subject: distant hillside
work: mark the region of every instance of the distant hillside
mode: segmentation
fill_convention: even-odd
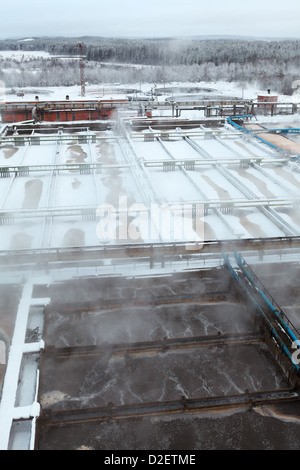
[[[228,40],[251,41],[295,41],[300,40],[300,35],[297,37],[266,37],[235,35],[200,35],[188,36],[183,36],[157,37],[141,37],[139,38],[127,36],[104,37],[100,36],[81,36],[77,37],[53,36],[45,36],[32,38],[24,37],[18,37],[7,39],[0,39],[0,41],[24,42],[29,41],[37,40],[62,41],[85,41],[90,42],[101,41],[105,40],[110,41],[115,39],[136,40],[151,40],[155,41],[176,40],[188,41],[193,40],[197,41],[216,40]]]
[[[262,37],[250,36],[228,35],[208,35],[204,36],[199,35],[201,36],[193,36],[189,37],[189,39],[194,40],[223,40],[221,39],[229,40],[250,41],[286,41],[293,40],[291,41],[300,40],[300,36],[296,38],[282,37]]]
[[[299,79],[300,61],[300,39],[246,38],[242,36],[202,36],[190,38],[111,38],[87,36],[83,37],[53,37],[21,38],[14,40],[0,40],[0,50],[21,51],[44,51],[49,53],[50,57],[29,60],[27,54],[21,65],[8,58],[0,64],[0,79],[10,86],[41,85],[61,84],[68,85],[79,83],[78,66],[79,42],[83,42],[86,67],[86,79],[89,83],[116,82],[136,83],[142,81],[161,83],[168,81],[189,81],[193,82],[206,81],[238,81],[242,84],[256,82],[260,88],[277,90],[284,94],[293,94],[292,83]],[[12,75],[11,70],[15,70],[19,73]],[[70,61],[63,61],[63,57],[68,57]]]

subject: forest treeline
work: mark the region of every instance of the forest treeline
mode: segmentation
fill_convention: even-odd
[[[167,39],[140,39],[83,37],[85,38],[35,38],[31,40],[0,40],[0,50],[25,51],[44,51],[49,53],[49,57],[28,59],[27,55],[20,61],[10,58],[0,60],[0,78],[9,87],[71,85],[80,84],[78,61],[79,50],[78,43],[82,41],[84,48],[86,81],[91,84],[98,84],[110,82],[127,83],[150,82],[163,83],[175,81],[235,81],[241,84],[254,83],[265,89],[270,88],[284,94],[292,94],[294,90],[292,86],[294,81],[300,79],[300,40],[256,40],[214,39],[207,40]]]

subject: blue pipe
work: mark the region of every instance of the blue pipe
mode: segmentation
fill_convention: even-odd
[[[258,292],[267,304],[271,310],[274,315],[275,313],[275,315],[283,328],[285,329],[287,333],[293,341],[295,341],[299,342],[299,337],[298,339],[286,323],[281,317],[281,315],[278,311],[269,300],[265,294],[259,287],[250,274],[246,269],[239,254],[235,251],[235,256],[237,260],[239,266],[245,274],[252,285],[256,288]]]
[[[244,132],[253,134],[252,133],[250,130],[244,128],[236,123],[232,120],[233,117],[237,119],[247,118],[250,117],[254,117],[251,114],[250,115],[234,116],[228,117],[227,120],[230,124],[239,129],[243,131]]]
[[[235,279],[236,279],[238,283],[245,293],[255,305],[261,312],[263,316],[264,314],[260,306],[256,301],[255,299],[246,287],[241,281],[238,275],[231,265],[231,264],[227,255],[223,252],[222,252],[225,262],[228,268],[232,274]]]
[[[273,314],[275,314],[283,328],[284,328],[292,340],[295,341],[299,342],[299,340],[288,326],[286,322],[282,319],[280,314],[277,309],[274,308],[274,307],[269,301],[264,293],[260,290],[259,292],[260,294],[263,298],[270,308]]]
[[[255,298],[251,295],[246,287],[242,283],[237,274],[231,265],[228,256],[222,250],[222,254],[228,268],[252,302],[260,312],[269,326],[270,330],[281,346],[283,350],[292,363],[291,369],[296,368],[298,375],[300,371],[300,367],[296,364],[294,362],[292,355],[272,325],[259,304],[257,302]],[[241,257],[235,252],[236,257],[241,268],[247,277],[249,281],[251,280],[253,285],[257,288],[257,286],[252,277],[245,268],[241,261]],[[277,310],[273,306],[262,291],[258,289],[258,291],[266,301],[270,307],[273,313],[279,314]],[[280,322],[281,320],[280,316],[279,318]],[[295,337],[298,343],[297,338]]]
[[[282,149],[281,149],[275,145],[271,143],[259,136],[255,135],[256,138],[266,144],[277,150],[282,151]]]
[[[239,125],[235,123],[232,119],[232,117],[237,118],[235,119],[243,118],[252,117],[252,115],[244,115],[242,116],[236,116],[228,117],[227,120],[230,124],[246,133],[250,134],[258,139],[264,143],[270,146],[275,149],[280,151],[281,149],[273,144],[262,138],[256,135],[250,130],[246,129]]]

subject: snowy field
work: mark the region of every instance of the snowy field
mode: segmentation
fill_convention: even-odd
[[[95,142],[83,143],[76,142],[42,141],[43,135],[39,134],[41,141],[40,146],[27,144],[19,147],[2,143],[0,147],[0,166],[18,167],[25,166],[32,170],[22,177],[12,172],[9,178],[0,178],[1,209],[4,214],[11,214],[14,222],[2,224],[1,250],[96,245],[104,243],[195,240],[204,239],[221,239],[283,236],[289,234],[279,220],[283,219],[296,236],[300,230],[300,219],[298,213],[288,205],[275,208],[278,220],[262,211],[250,201],[268,201],[291,201],[300,199],[300,174],[291,169],[286,158],[264,144],[256,142],[255,137],[245,140],[245,136],[227,129],[216,137],[212,128],[189,133],[189,139],[183,139],[180,129],[167,141],[160,140],[144,141],[142,133],[133,133],[127,137],[126,145],[130,144],[131,154],[129,159],[121,139],[111,131],[101,132],[101,136],[94,132]],[[169,221],[158,219],[150,225],[143,212],[149,210],[149,203],[160,211],[168,205],[177,209],[161,212]],[[203,204],[216,202],[216,209],[212,208],[204,215],[199,216],[195,232],[195,221],[189,213],[195,205],[199,210]],[[81,164],[98,163],[102,165],[100,173],[95,170],[84,174],[67,166],[75,163]],[[168,163],[186,161],[195,161],[194,169],[186,169],[178,163],[174,171],[164,171]],[[90,220],[83,217],[80,212],[90,208],[100,210],[99,217]],[[125,219],[115,214],[126,204],[125,211],[131,211],[131,215],[126,217],[127,229],[121,226]],[[54,171],[53,165],[67,165],[64,170]],[[251,158],[261,161],[260,165],[247,163]],[[108,214],[113,217],[114,226],[109,224]],[[233,210],[229,211],[225,206],[231,203]],[[152,195],[152,201],[146,199],[147,193]],[[57,210],[54,215],[50,213],[51,208]]]
[[[300,219],[297,209],[300,196],[300,175],[290,163],[285,152],[279,152],[226,124],[217,131],[201,126],[187,132],[180,129],[174,130],[167,140],[155,137],[153,141],[146,141],[144,133],[129,131],[127,137],[118,135],[112,130],[100,132],[86,130],[87,135],[94,138],[83,143],[73,135],[69,142],[61,142],[54,136],[51,141],[42,141],[46,136],[39,132],[40,144],[19,146],[3,141],[0,146],[0,167],[27,166],[32,169],[26,176],[20,176],[12,172],[9,178],[0,178],[0,206],[4,214],[11,214],[10,223],[4,222],[1,227],[0,250],[100,245],[110,243],[147,242],[264,237],[299,235]],[[38,95],[40,100],[64,100],[67,94],[73,100],[82,99],[80,86],[24,89],[24,98],[2,87],[2,101],[31,101]],[[254,99],[264,91],[249,87],[240,88],[236,83],[208,83],[198,82],[197,87],[210,91],[210,96]],[[85,99],[125,98],[125,84],[103,84],[103,86],[87,86]],[[260,116],[256,122],[268,127],[300,127],[298,115],[285,116]],[[101,172],[94,170],[86,175],[75,169],[54,171],[53,165],[98,163],[102,165]],[[196,85],[189,83],[168,83],[166,92],[156,98],[159,103],[170,97],[170,86],[174,91],[172,97],[176,100],[176,88],[182,93],[182,88]],[[203,111],[183,110],[180,119],[204,119]],[[135,85],[142,94],[148,93],[156,84],[147,83]],[[297,89],[292,97],[278,96],[280,102],[300,102]],[[165,111],[158,109],[153,111],[153,118],[170,117],[170,108]],[[98,210],[94,220],[80,215],[85,209]],[[270,200],[273,209],[261,209],[258,204]],[[216,204],[201,215],[201,207],[212,202]],[[175,171],[165,171],[168,163],[176,161]],[[185,168],[183,161],[195,161],[193,169]],[[198,220],[191,216],[192,208],[197,205]],[[126,220],[119,214],[126,202]],[[276,207],[275,201],[293,201]],[[249,158],[261,163],[248,165]],[[160,215],[153,216],[153,204]],[[16,60],[20,60],[22,51],[18,50]],[[44,52],[27,52],[35,56]],[[251,199],[258,203],[251,206]],[[41,164],[48,167],[37,169]],[[235,208],[228,211],[227,205]],[[55,208],[55,215],[49,212]],[[4,55],[12,52],[1,51]]]
[[[19,50],[13,51],[7,50],[4,50],[0,51],[0,59],[12,59],[18,62],[29,60],[37,58],[48,58],[52,56],[47,52],[45,51],[31,51]]]
[[[128,132],[127,136],[117,134],[112,130],[99,132],[86,131],[95,138],[83,144],[79,134],[73,134],[69,141],[60,142],[57,135],[49,142],[43,141],[44,134],[39,134],[41,141],[39,145],[26,144],[22,146],[0,142],[0,167],[26,166],[30,168],[29,174],[21,176],[12,170],[10,177],[0,178],[0,200],[2,223],[1,227],[0,250],[10,250],[115,244],[121,241],[116,235],[123,235],[121,242],[202,240],[284,236],[288,234],[300,235],[300,217],[298,201],[300,197],[300,173],[295,165],[290,165],[288,156],[226,125],[220,130],[198,127],[189,131],[175,130],[169,140],[156,139],[147,142],[142,132]],[[33,448],[33,441],[27,443],[28,435],[33,439],[35,422],[40,412],[35,393],[35,381],[38,381],[36,357],[43,346],[43,341],[26,344],[24,338],[28,319],[32,319],[32,306],[39,308],[48,304],[50,299],[37,297],[32,290],[35,284],[49,284],[54,281],[51,276],[37,279],[29,279],[24,283],[20,304],[16,313],[16,323],[0,410],[2,425],[1,449],[7,447],[12,420],[24,419],[25,430],[19,429],[14,438],[13,448]],[[37,94],[40,100],[63,99],[68,94],[71,100],[81,99],[80,87],[25,90],[24,98],[17,97],[3,86],[1,100],[34,100]],[[218,95],[255,99],[260,90],[240,88],[236,84],[220,83],[199,83],[199,86],[212,87]],[[102,87],[87,86],[85,98],[119,97],[118,88],[123,89],[125,85],[107,84]],[[259,124],[300,127],[299,120],[292,116],[262,117]],[[69,168],[56,170],[53,165],[69,165],[75,163],[100,163],[103,167],[101,172],[93,171],[85,173]],[[22,398],[15,399],[24,352],[30,359],[21,378]],[[174,171],[165,171],[169,163],[195,161],[193,169],[178,164]],[[97,218],[83,217],[84,209],[98,209]],[[195,119],[201,117],[197,111],[185,111],[181,117]],[[154,84],[137,84],[142,93],[148,92]],[[196,204],[198,225],[190,211]],[[149,206],[152,202],[154,208],[149,226]],[[287,101],[299,102],[299,98],[296,94]],[[177,210],[163,212],[169,204]],[[125,208],[126,212],[115,218],[117,211]],[[110,217],[100,218],[106,208]],[[268,205],[268,201],[272,202],[271,209],[260,210]],[[248,166],[249,159],[261,161]],[[276,201],[288,203],[276,207]],[[286,101],[288,97],[279,96],[280,101]],[[201,208],[210,205],[206,212]],[[159,110],[156,117],[163,117]],[[161,220],[164,213],[168,219]]]

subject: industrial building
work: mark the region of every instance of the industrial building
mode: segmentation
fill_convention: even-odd
[[[1,300],[0,305],[1,449],[158,449],[165,450],[299,448],[299,369],[297,352],[300,328],[298,279],[300,255],[300,205],[299,126],[286,124],[284,118],[288,112],[299,122],[297,106],[264,100],[250,101],[167,101],[159,105],[122,100],[39,103],[39,119],[32,122],[30,114],[36,103],[5,103],[2,107],[2,124],[0,136],[0,237]],[[258,116],[283,116],[282,123],[263,122]],[[185,112],[191,109],[203,114],[200,119],[185,118]],[[167,110],[168,116],[157,116]]]

